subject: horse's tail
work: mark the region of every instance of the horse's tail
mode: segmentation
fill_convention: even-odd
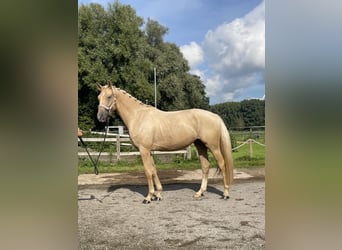
[[[230,137],[228,130],[225,125],[223,121],[221,119],[221,135],[220,140],[221,152],[224,158],[226,175],[227,175],[228,179],[228,185],[230,185],[233,181],[233,171],[234,165],[233,167],[232,149]]]

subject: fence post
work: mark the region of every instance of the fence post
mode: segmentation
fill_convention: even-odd
[[[120,136],[118,133],[116,136],[116,150],[117,158],[116,156],[117,160],[118,162],[120,159],[120,145],[121,147],[120,142]]]
[[[191,154],[191,146],[190,144],[187,148],[186,158],[187,160],[191,160],[192,155]]]
[[[253,157],[253,143],[252,139],[248,139],[249,144],[250,158],[251,160]]]

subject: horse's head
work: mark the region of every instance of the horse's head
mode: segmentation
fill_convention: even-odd
[[[110,81],[108,81],[108,85],[102,86],[101,85],[97,83],[98,91],[99,89],[100,93],[98,96],[99,103],[97,117],[100,122],[104,122],[111,116],[113,112],[116,108],[116,98],[112,85]]]

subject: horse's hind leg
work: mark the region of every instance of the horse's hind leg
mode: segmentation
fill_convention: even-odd
[[[207,189],[208,176],[210,165],[210,163],[208,159],[207,147],[199,140],[196,140],[194,143],[197,149],[199,156],[201,164],[202,170],[202,181],[200,189],[195,193],[194,197],[197,198],[201,197],[203,194]]]
[[[213,148],[211,150],[216,160],[218,165],[221,170],[223,176],[224,186],[223,198],[226,199],[230,198],[229,197],[229,193],[228,176],[227,176],[225,168],[226,168],[224,158],[220,150],[220,149]]]

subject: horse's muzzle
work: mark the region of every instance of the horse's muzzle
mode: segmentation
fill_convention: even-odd
[[[102,112],[104,111],[99,111],[97,114],[97,118],[99,122],[106,122],[106,121],[108,117],[109,113],[108,111]]]

